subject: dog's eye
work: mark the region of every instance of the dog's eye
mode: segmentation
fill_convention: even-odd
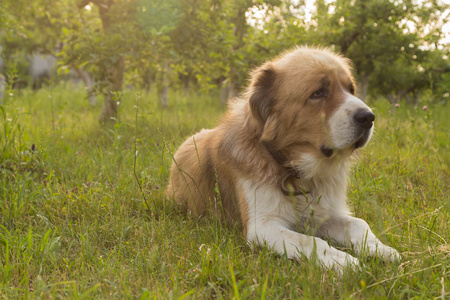
[[[355,89],[352,83],[349,87],[349,90],[352,95],[355,95]]]
[[[310,97],[310,99],[318,99],[323,98],[327,96],[327,92],[324,88],[320,89],[314,92]]]

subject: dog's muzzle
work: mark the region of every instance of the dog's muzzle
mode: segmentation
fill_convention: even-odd
[[[360,132],[360,136],[355,143],[355,149],[362,147],[365,145],[370,137],[371,131],[372,126],[373,128],[373,123],[375,119],[375,115],[369,110],[365,109],[360,109],[356,111],[357,112],[353,115],[353,119],[358,129],[358,132]]]
[[[353,118],[355,122],[359,127],[363,129],[368,130],[373,126],[373,121],[375,120],[375,116],[371,111],[364,109],[360,109],[356,111],[356,112],[353,116]]]

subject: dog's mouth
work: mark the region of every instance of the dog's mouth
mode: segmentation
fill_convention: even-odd
[[[334,150],[333,149],[326,146],[322,145],[320,149],[321,153],[326,157],[328,158],[332,156],[334,152]]]
[[[365,146],[367,143],[370,137],[370,132],[371,131],[367,130],[357,139],[354,145],[354,149],[357,149]]]
[[[367,143],[370,137],[370,133],[369,132],[365,132],[354,142],[348,146],[342,149],[335,149],[328,146],[322,145],[320,148],[321,153],[327,158],[329,158],[333,156],[336,152],[346,155],[351,155],[352,152],[357,149],[364,147]]]
[[[354,145],[354,148],[357,149],[363,147],[367,141],[367,138],[362,137],[361,139],[360,137],[359,141],[358,139]]]

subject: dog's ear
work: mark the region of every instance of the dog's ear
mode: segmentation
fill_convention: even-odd
[[[274,140],[277,136],[279,129],[277,116],[274,114],[270,115],[269,115],[264,125],[261,138],[260,139],[261,142],[270,142]]]
[[[275,83],[276,73],[272,64],[268,63],[253,71],[252,76],[252,80],[250,86],[250,91],[249,104],[252,114],[263,126],[270,114],[271,107],[273,103],[274,99],[274,87]]]

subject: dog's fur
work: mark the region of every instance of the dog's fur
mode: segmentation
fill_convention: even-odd
[[[242,97],[233,101],[227,113],[217,128],[202,131],[187,139],[175,154],[166,195],[198,216],[213,213],[228,221],[241,221],[248,241],[267,245],[279,253],[292,258],[314,255],[328,267],[334,266],[339,268],[347,264],[358,264],[358,260],[350,255],[330,246],[323,238],[330,239],[347,247],[354,247],[357,254],[364,250],[371,255],[378,255],[389,260],[400,259],[397,251],[381,243],[372,232],[364,220],[352,217],[346,203],[347,172],[352,155],[356,149],[365,145],[373,132],[373,121],[375,117],[368,106],[354,96],[355,90],[350,64],[348,60],[326,49],[300,47],[266,63],[252,72],[250,85]],[[281,191],[286,182],[310,192],[287,195]]]

